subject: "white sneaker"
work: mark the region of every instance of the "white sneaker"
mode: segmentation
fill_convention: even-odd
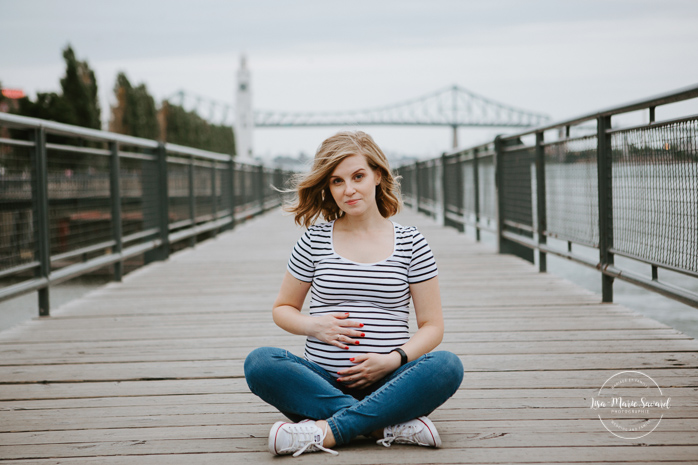
[[[384,428],[384,438],[377,441],[377,443],[389,447],[394,442],[398,444],[412,444],[437,448],[441,446],[441,441],[438,433],[433,423],[425,416],[423,416],[405,423],[394,425]]]
[[[305,452],[325,451],[335,455],[339,455],[336,451],[326,448],[322,445],[327,433],[327,426],[324,432],[316,425],[315,421],[305,420],[299,423],[291,423],[280,421],[275,423],[270,431],[268,444],[269,450],[272,455],[280,455],[291,454],[295,457]]]

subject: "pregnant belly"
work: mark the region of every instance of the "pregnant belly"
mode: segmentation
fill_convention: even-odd
[[[337,372],[342,369],[354,366],[356,364],[350,360],[360,354],[371,353],[387,354],[392,350],[405,344],[409,339],[408,323],[394,318],[388,319],[384,317],[380,318],[373,314],[355,313],[350,312],[349,319],[356,322],[363,323],[363,327],[356,329],[366,336],[353,338],[360,344],[347,344],[348,349],[344,349],[311,337],[307,338],[305,354],[306,359],[318,364],[334,377],[338,377]]]

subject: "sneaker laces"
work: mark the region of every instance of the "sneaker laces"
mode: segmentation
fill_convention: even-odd
[[[429,445],[421,443],[416,439],[416,434],[419,432],[416,425],[407,423],[399,424],[388,427],[386,433],[386,437],[377,441],[377,444],[380,444],[386,447],[390,447],[393,442],[398,441],[398,443],[409,443],[427,446]]]
[[[318,450],[327,452],[335,455],[339,455],[336,451],[326,448],[322,445],[327,433],[327,425],[325,431],[319,430],[323,433],[318,436],[315,431],[321,429],[316,426],[314,422],[300,422],[302,423],[285,425],[284,429],[291,434],[293,441],[291,445],[288,449],[292,450],[299,449],[292,455],[296,457],[307,451],[314,451]]]

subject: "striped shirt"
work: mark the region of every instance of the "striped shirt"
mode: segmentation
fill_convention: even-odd
[[[435,278],[438,273],[432,252],[425,238],[415,227],[407,227],[394,223],[394,240],[393,253],[387,258],[376,263],[367,264],[354,262],[338,255],[334,250],[332,236],[334,221],[311,226],[298,241],[293,250],[287,268],[294,277],[302,281],[311,283],[310,316],[317,316],[336,312],[349,313],[349,319],[365,324],[362,330],[366,337],[359,338],[360,344],[345,350],[311,337],[306,339],[305,358],[316,363],[337,378],[336,371],[356,365],[348,360],[358,354],[371,353],[386,353],[406,343],[410,338],[408,325],[410,294],[409,285]]]

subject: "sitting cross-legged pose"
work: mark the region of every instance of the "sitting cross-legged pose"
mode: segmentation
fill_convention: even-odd
[[[339,132],[323,142],[316,153],[311,171],[297,182],[295,203],[286,208],[294,213],[296,222],[308,228],[294,247],[273,310],[273,319],[278,326],[293,334],[307,336],[303,358],[279,348],[265,347],[256,349],[247,356],[244,367],[247,383],[252,392],[284,414],[291,422],[278,421],[271,429],[268,444],[270,452],[275,455],[320,451],[338,454],[330,448],[346,444],[357,436],[375,437],[384,447],[396,443],[440,447],[441,441],[438,432],[427,416],[455,393],[463,379],[463,367],[458,357],[447,351],[431,352],[442,340],[444,329],[436,263],[427,241],[415,227],[402,226],[389,220],[400,208],[399,185],[391,173],[386,157],[368,134],[357,132]],[[413,302],[418,330],[410,336],[408,324],[410,298]],[[311,293],[309,316],[300,312],[309,289]],[[327,222],[313,225],[321,214]]]

